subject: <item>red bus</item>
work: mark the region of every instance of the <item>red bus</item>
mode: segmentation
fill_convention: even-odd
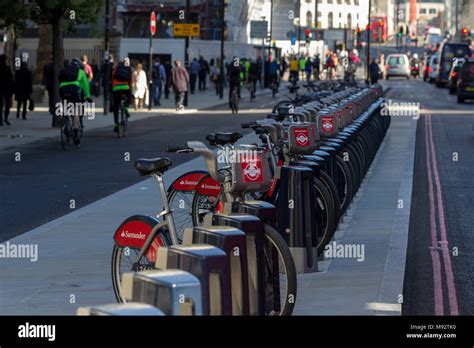
[[[373,16],[375,17],[371,17],[371,30],[372,42],[381,42],[379,43],[386,42],[388,39],[388,25],[387,16]]]

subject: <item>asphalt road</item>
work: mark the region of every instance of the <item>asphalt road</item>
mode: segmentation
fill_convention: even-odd
[[[66,152],[61,149],[59,139],[38,141],[14,149],[21,152],[21,162],[14,162],[11,150],[7,152],[0,151],[0,219],[2,228],[0,232],[0,242],[4,241],[70,212],[70,201],[74,200],[77,209],[144,179],[133,169],[133,160],[142,157],[171,157],[174,165],[189,161],[194,156],[164,153],[165,145],[184,145],[187,140],[198,140],[205,141],[205,137],[209,132],[224,131],[239,131],[241,123],[265,117],[265,112],[274,102],[270,96],[260,96],[253,103],[243,99],[240,104],[241,111],[237,116],[231,114],[226,105],[215,107],[207,113],[160,116],[130,123],[127,137],[119,140],[110,128],[85,131],[82,147],[78,150],[73,148]],[[126,153],[130,154],[130,161],[125,161]]]
[[[472,101],[464,105],[457,104],[455,96],[449,95],[447,89],[440,89],[420,81],[409,81],[396,80],[389,82],[393,89],[392,98],[412,102],[420,102],[423,107],[432,110],[432,116],[422,116],[418,123],[416,146],[412,203],[402,311],[404,315],[474,315],[474,211],[473,207],[474,203],[474,157],[472,153],[474,146],[474,105]]]

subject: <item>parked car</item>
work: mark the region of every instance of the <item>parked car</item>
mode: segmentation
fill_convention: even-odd
[[[461,43],[443,42],[440,47],[438,51],[439,57],[437,66],[436,83],[436,87],[443,87],[448,81],[449,75],[452,65],[453,60],[456,58],[463,58],[471,56],[471,51],[469,45],[466,43]]]
[[[387,81],[390,77],[394,77],[396,76],[401,77],[405,77],[409,80],[411,74],[409,58],[406,54],[391,54],[387,56],[386,63],[387,61],[386,68],[386,77]]]
[[[432,55],[430,59],[429,66],[428,82],[430,83],[434,83],[435,79],[436,79],[438,63],[438,53],[436,53]]]
[[[467,58],[462,65],[459,71],[457,85],[457,99],[458,103],[463,103],[467,99],[474,99],[474,58]]]
[[[449,75],[448,82],[449,93],[451,94],[455,94],[457,90],[457,83],[459,72],[460,69],[464,62],[464,58],[456,58],[453,62],[451,70]]]
[[[429,77],[430,69],[430,64],[431,56],[429,55],[425,55],[423,62],[423,66],[422,75],[423,81],[427,81]]]

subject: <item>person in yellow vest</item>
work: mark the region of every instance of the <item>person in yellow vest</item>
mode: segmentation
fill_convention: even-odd
[[[290,73],[289,80],[292,81],[297,82],[298,80],[299,65],[298,61],[294,55],[292,55],[290,59],[290,65],[289,69]]]

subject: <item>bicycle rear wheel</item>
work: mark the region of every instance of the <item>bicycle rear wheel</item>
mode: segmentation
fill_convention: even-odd
[[[127,118],[125,114],[125,113],[123,105],[120,109],[120,115],[118,127],[117,134],[119,138],[124,137],[125,137],[126,133],[127,122]]]
[[[70,125],[69,117],[63,117],[61,128],[60,139],[61,137],[61,145],[63,149],[63,150],[67,151],[71,142],[72,136],[71,131],[72,133],[72,129]]]

